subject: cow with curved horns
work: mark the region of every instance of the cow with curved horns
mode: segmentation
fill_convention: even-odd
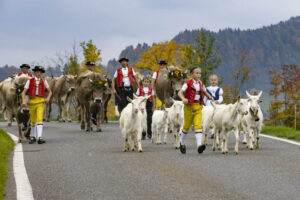
[[[92,130],[91,121],[91,111],[91,106],[97,109],[97,127],[96,131],[99,132],[101,131],[100,122],[101,118],[103,118],[104,108],[103,104],[107,99],[111,93],[106,79],[104,75],[100,73],[96,73],[92,72],[78,80],[76,83],[75,95],[77,99],[81,114],[81,128],[82,130],[86,129],[88,132]]]
[[[156,79],[154,83],[155,87],[156,95],[162,102],[163,105],[164,103],[167,107],[171,107],[173,103],[173,99],[178,100],[180,100],[178,96],[178,92],[182,87],[186,79],[186,75],[183,71],[178,68],[174,66],[170,66],[167,68],[161,68],[158,72],[157,78]]]
[[[25,84],[31,77],[30,77],[26,75],[22,75],[14,78],[9,78],[0,83],[0,91],[2,95],[3,101],[4,103],[3,108],[0,112],[0,114],[1,114],[6,111],[11,115],[7,117],[11,120],[12,116],[16,116],[16,120],[18,125],[19,137],[19,142],[23,142],[24,138],[24,132],[26,136],[30,134],[30,128],[28,128],[23,132],[21,126],[22,128],[23,119],[26,119],[27,127],[31,126],[28,126],[29,122],[29,109],[27,108],[21,108],[22,100],[21,93],[23,89]],[[12,124],[7,124],[10,125]]]

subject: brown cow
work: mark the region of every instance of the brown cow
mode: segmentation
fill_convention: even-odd
[[[19,135],[19,142],[22,142],[24,138],[24,133],[22,130],[22,123],[24,118],[23,114],[27,116],[28,116],[29,112],[29,108],[21,108],[21,104],[22,100],[21,95],[22,88],[23,88],[25,84],[31,77],[30,77],[26,75],[22,75],[14,78],[10,78],[3,81],[0,86],[0,92],[1,92],[4,103],[4,108],[1,112],[0,114],[6,111],[11,115],[16,116],[16,120],[18,125]],[[27,119],[26,124],[27,122],[27,130],[25,130],[25,134],[31,133],[30,132],[29,120],[29,116]]]
[[[95,73],[93,72],[78,79],[76,83],[75,95],[77,99],[78,103],[80,107],[81,117],[81,128],[82,130],[86,129],[88,132],[92,130],[91,122],[91,105],[97,110],[92,110],[97,112],[97,127],[96,131],[99,132],[101,131],[100,122],[102,118],[103,120],[103,112],[104,114],[103,104],[106,100],[111,92],[106,82],[105,87],[101,88],[93,87],[93,83],[97,83],[101,80],[106,80],[105,76],[103,74],[99,73]]]
[[[72,121],[70,115],[70,108],[72,100],[75,95],[75,77],[72,75],[61,75],[63,76],[53,78],[49,78],[49,77],[46,79],[53,94],[51,98],[49,103],[46,106],[46,121],[50,121],[50,115],[52,108],[52,103],[56,103],[58,106],[58,121],[63,122],[65,122],[63,112],[66,105],[67,119],[70,123]]]
[[[179,100],[178,97],[178,93],[179,91],[182,87],[186,79],[187,78],[183,78],[179,80],[175,79],[170,80],[169,77],[169,73],[173,70],[178,70],[182,72],[183,73],[181,70],[173,66],[169,66],[168,68],[164,68],[159,70],[159,74],[157,79],[155,83],[156,96],[161,100],[164,105],[165,103],[168,108],[172,106],[173,102],[173,99]]]

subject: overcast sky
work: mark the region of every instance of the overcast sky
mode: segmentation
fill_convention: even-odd
[[[150,44],[154,42],[170,40],[181,31],[195,29],[203,27],[210,30],[217,31],[228,27],[244,29],[253,29],[287,20],[291,17],[300,15],[300,0],[295,0],[0,0],[0,67],[6,64],[18,66],[22,63],[33,63],[47,65],[51,63],[51,58],[55,58],[57,53],[63,55],[67,52],[71,52],[73,44],[92,39],[98,48],[102,50],[103,65],[110,59],[118,58],[120,51],[127,46],[145,42]]]

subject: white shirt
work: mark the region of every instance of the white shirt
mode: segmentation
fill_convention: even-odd
[[[216,86],[210,86],[206,88],[208,89],[206,90],[210,90],[209,91],[212,95],[212,97],[215,97],[217,89],[220,87]],[[222,88],[220,88],[219,93],[219,98],[220,99],[216,100],[219,104],[222,103],[223,99],[223,92]],[[206,106],[211,106],[211,100],[206,97],[205,96],[204,101]]]
[[[24,87],[25,89],[29,89],[29,87],[30,81],[28,80],[25,85]],[[40,78],[34,77],[36,82],[36,85],[38,85],[39,85],[40,81]],[[48,90],[49,86],[46,80],[44,80],[45,88],[47,88]],[[36,89],[36,95],[38,95],[38,86],[37,86]]]
[[[128,76],[128,67],[124,68],[123,66],[122,68],[123,78],[124,86],[127,87],[131,86],[130,80]],[[114,73],[114,78],[117,78],[118,74],[116,69],[115,75]],[[135,76],[136,74],[133,68],[132,69],[133,75]]]
[[[194,80],[193,79],[193,84],[197,92],[200,92],[200,86],[199,82],[197,82]],[[188,87],[187,83],[184,83],[181,89],[185,92],[186,91]],[[200,94],[196,94],[194,100],[199,100],[200,98]],[[203,91],[206,91],[206,89],[203,83]]]
[[[148,97],[149,88],[147,87],[143,87],[143,90],[145,94],[144,97]],[[137,95],[139,96],[140,95],[140,91],[138,87],[136,94]],[[154,96],[154,92],[152,89],[152,94],[150,95]]]
[[[156,80],[157,76],[157,72],[155,71],[152,76],[152,79]]]
[[[27,72],[26,74],[22,72],[21,71],[21,75],[16,74],[16,77],[23,75],[23,74],[29,76],[29,74]]]

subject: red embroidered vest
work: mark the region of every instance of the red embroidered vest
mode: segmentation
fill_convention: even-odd
[[[142,86],[140,86],[139,91],[139,96],[145,96],[144,87]],[[151,102],[153,101],[151,94],[152,95],[152,88],[151,87],[147,87],[149,88],[148,92],[148,96],[151,96],[148,100]]]
[[[158,69],[156,72],[156,77],[155,81],[158,79],[159,71]]]
[[[120,69],[117,69],[117,85],[118,87],[122,87],[123,85],[123,75],[122,68],[118,68]],[[133,80],[134,82],[133,76],[134,78],[133,73],[132,67],[128,67],[128,76],[130,80],[131,85],[133,85]]]
[[[31,78],[29,81],[29,84],[28,95],[30,98],[34,98],[36,96],[44,97],[45,93],[45,84],[43,79],[41,77],[40,82],[38,86],[38,95],[36,95],[36,87],[37,87],[36,83],[35,78]]]
[[[26,74],[30,77],[33,77],[31,73]],[[17,76],[20,76],[24,73],[18,73]]]
[[[194,99],[196,95],[196,90],[193,84],[193,79],[189,79],[191,80],[186,81],[186,83],[188,87],[186,91],[185,92],[185,98],[188,99],[188,105],[192,105],[194,103]],[[202,100],[204,100],[203,96],[204,98],[203,89],[203,83],[199,81],[200,87],[200,96],[199,103],[203,105],[204,105],[204,101]]]

